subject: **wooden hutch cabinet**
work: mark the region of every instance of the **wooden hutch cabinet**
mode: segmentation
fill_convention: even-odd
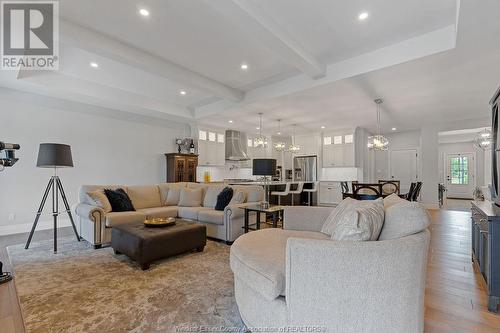
[[[165,154],[167,162],[166,165],[167,165],[166,180],[168,182],[196,182],[196,174],[198,163],[198,155],[188,154],[169,153]]]

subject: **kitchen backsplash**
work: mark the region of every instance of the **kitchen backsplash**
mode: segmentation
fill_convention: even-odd
[[[210,172],[210,177],[211,181],[222,181],[225,179],[255,179],[255,176],[252,175],[252,169],[248,168],[234,167],[231,163],[231,165],[208,167],[210,166],[197,166],[197,179],[199,182],[203,182],[205,170],[206,171]]]

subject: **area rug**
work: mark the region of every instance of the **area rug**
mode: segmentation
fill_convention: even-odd
[[[52,253],[52,240],[33,243],[28,251],[21,244],[7,248],[13,267],[16,286],[22,309],[27,332],[210,332],[226,331],[245,332],[234,298],[233,275],[229,267],[229,247],[225,244],[209,241],[203,253],[194,252],[155,262],[148,271],[143,271],[124,255],[115,255],[111,247],[95,250],[86,242],[76,242],[73,237],[59,238],[59,250],[57,254]]]

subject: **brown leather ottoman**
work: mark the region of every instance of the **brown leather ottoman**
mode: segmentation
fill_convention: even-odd
[[[141,223],[134,223],[121,225],[113,227],[112,232],[111,246],[116,254],[124,254],[140,264],[141,268],[145,270],[149,268],[151,262],[160,259],[172,256],[195,249],[199,252],[203,251],[206,241],[206,226],[192,222],[181,220],[176,220],[176,225],[158,228],[150,228]]]

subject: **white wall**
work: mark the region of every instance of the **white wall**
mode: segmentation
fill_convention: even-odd
[[[164,153],[175,151],[174,137],[189,135],[189,129],[186,124],[156,121],[157,125],[119,119],[96,115],[97,111],[105,115],[108,110],[74,103],[65,103],[65,110],[52,107],[45,107],[26,98],[9,98],[9,94],[2,90],[0,102],[0,140],[20,144],[22,149],[16,153],[20,159],[16,165],[0,173],[0,233],[11,232],[24,232],[31,225],[48,181],[54,170],[35,168],[39,144],[43,142],[65,143],[71,145],[75,168],[60,169],[59,173],[67,194],[70,205],[76,203],[79,186],[83,184],[151,184],[165,181],[166,166]],[[40,221],[47,221],[51,219],[50,208],[48,203]],[[14,221],[7,218],[12,214],[16,215]],[[92,114],[85,113],[87,107]],[[51,102],[45,105],[55,104]]]

